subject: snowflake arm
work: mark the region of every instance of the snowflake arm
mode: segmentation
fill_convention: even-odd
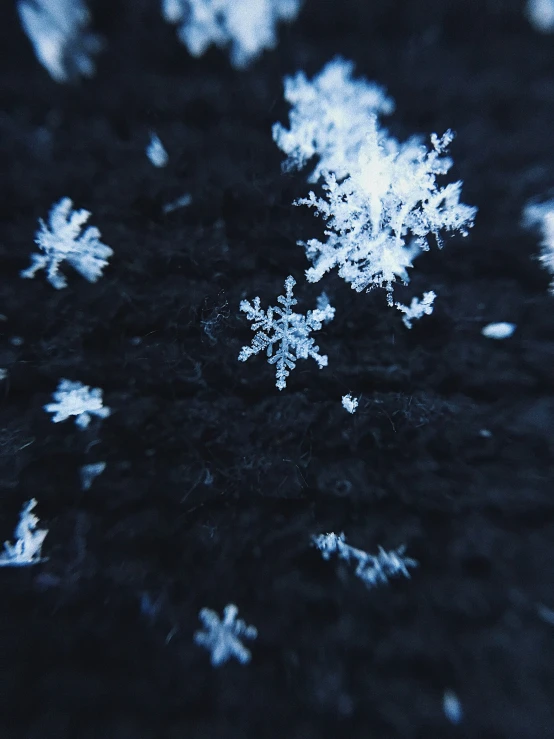
[[[103,406],[102,390],[98,388],[91,389],[79,382],[73,382],[66,379],[62,379],[53,395],[55,402],[44,405],[46,411],[53,414],[52,421],[56,423],[64,421],[72,416],[76,416],[75,424],[82,429],[87,428],[93,415],[102,418],[108,417],[111,412],[109,408]]]
[[[23,278],[34,278],[37,271],[45,269],[49,283],[58,290],[68,285],[65,277],[59,273],[59,266],[65,260],[90,283],[96,282],[107,264],[107,260],[113,253],[112,249],[100,241],[100,231],[94,227],[88,227],[81,233],[82,228],[91,214],[85,210],[72,211],[73,204],[70,198],[63,198],[53,206],[49,215],[48,225],[40,218],[40,229],[37,233],[35,241],[43,253],[32,255],[32,265],[20,273]]]
[[[203,55],[211,44],[224,48],[228,47],[232,65],[237,68],[244,68],[260,55],[263,50],[273,48],[277,40],[276,28],[279,21],[291,21],[296,17],[301,4],[300,0],[162,0],[162,11],[165,18],[170,23],[179,24],[178,37],[192,55],[198,57]]]
[[[432,291],[424,292],[422,299],[415,297],[412,300],[409,307],[396,301],[395,306],[404,314],[402,319],[404,324],[408,329],[412,329],[412,321],[421,319],[424,315],[428,315],[432,314],[434,307],[434,301],[437,295]]]
[[[49,530],[36,529],[39,520],[31,511],[35,508],[37,501],[32,499],[23,506],[18,525],[15,530],[15,535],[17,539],[13,545],[6,541],[4,547],[4,552],[0,554],[0,566],[25,566],[35,564],[42,561],[41,554],[42,545]]]
[[[284,80],[285,98],[292,106],[290,113],[290,129],[286,129],[278,122],[273,127],[273,139],[287,156],[283,166],[284,171],[303,168],[315,155],[319,160],[308,178],[308,182],[317,182],[325,172],[333,172],[340,180],[348,175],[363,143],[366,123],[370,114],[391,114],[394,109],[394,102],[388,97],[381,86],[363,79],[353,79],[354,64],[337,56],[325,66],[310,82],[302,71]]]
[[[23,28],[33,45],[35,53],[39,61],[55,81],[63,83],[77,76],[93,77],[95,70],[93,57],[101,48],[102,44],[99,37],[88,32],[89,13],[85,3],[80,0],[19,0],[17,8]]]
[[[211,664],[216,667],[234,657],[242,664],[248,663],[251,658],[251,653],[242,643],[240,638],[255,639],[257,635],[257,629],[253,626],[247,626],[243,620],[237,619],[238,609],[235,604],[228,604],[223,611],[223,620],[221,620],[216,612],[206,608],[200,611],[199,617],[203,624],[205,630],[196,632],[194,636],[195,643],[211,651]]]
[[[321,552],[324,559],[329,560],[332,554],[337,554],[339,558],[349,562],[353,559],[357,564],[355,575],[364,581],[367,586],[371,588],[379,584],[387,583],[389,577],[400,575],[409,578],[410,574],[408,568],[416,567],[418,563],[414,560],[404,556],[405,546],[387,552],[381,546],[377,555],[371,555],[347,544],[343,532],[339,535],[329,533],[312,537],[312,542]]]
[[[334,308],[320,296],[320,307],[304,315],[292,312],[292,308],[297,302],[293,295],[294,279],[290,275],[285,282],[285,295],[277,298],[279,306],[269,307],[266,312],[261,309],[259,296],[252,301],[243,300],[240,305],[240,310],[246,313],[248,320],[252,321],[252,330],[257,332],[252,340],[251,346],[244,346],[238,356],[239,361],[244,361],[266,349],[269,364],[276,364],[276,385],[279,390],[286,388],[286,379],[294,368],[298,359],[314,358],[320,368],[327,366],[328,359],[326,355],[319,355],[319,348],[310,335],[311,332],[321,330],[323,322],[327,322],[334,317]]]

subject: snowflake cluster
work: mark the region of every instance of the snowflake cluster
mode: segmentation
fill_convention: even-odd
[[[314,358],[320,369],[327,366],[328,359],[326,355],[319,355],[319,349],[310,334],[321,329],[323,323],[332,320],[335,311],[329,304],[326,296],[320,296],[320,307],[304,315],[293,312],[292,308],[298,302],[293,296],[293,288],[296,283],[291,275],[285,281],[285,295],[277,298],[279,306],[269,307],[266,312],[260,308],[260,297],[255,297],[253,301],[243,300],[240,305],[240,310],[246,313],[248,320],[253,322],[251,328],[257,332],[252,340],[251,346],[243,346],[238,358],[242,362],[262,351],[267,350],[268,364],[276,364],[276,385],[279,390],[286,388],[286,379],[294,368],[298,359]]]
[[[39,520],[32,512],[36,505],[37,501],[33,498],[24,505],[21,513],[19,522],[15,530],[15,535],[17,539],[13,545],[6,541],[4,547],[4,552],[0,554],[0,566],[25,566],[35,564],[41,561],[41,549],[48,530],[38,529],[37,526]]]
[[[339,535],[329,533],[314,536],[312,540],[314,544],[321,552],[324,559],[328,560],[332,554],[337,554],[339,558],[349,562],[352,560],[357,562],[356,575],[370,587],[383,583],[387,583],[389,577],[400,575],[410,578],[408,568],[416,567],[418,563],[414,560],[404,556],[405,546],[387,552],[381,546],[377,555],[371,555],[347,544],[343,532]]]
[[[257,629],[253,626],[248,626],[242,619],[237,619],[238,609],[235,604],[229,604],[224,608],[222,621],[215,611],[205,608],[200,611],[199,617],[203,624],[205,630],[196,632],[193,638],[196,644],[203,646],[211,652],[211,662],[213,666],[218,666],[233,657],[243,664],[249,663],[252,653],[241,643],[240,638],[255,639],[257,635]]]
[[[89,13],[83,0],[19,0],[17,7],[23,28],[33,45],[37,58],[56,82],[65,82],[79,76],[92,77],[95,71],[93,57],[102,47],[100,38],[88,31]]]
[[[113,253],[112,249],[100,241],[101,234],[97,228],[88,226],[81,234],[82,227],[88,220],[91,214],[86,210],[72,211],[73,204],[70,198],[63,198],[53,206],[49,215],[48,225],[40,218],[40,229],[36,234],[36,242],[43,254],[32,254],[32,265],[21,273],[22,278],[33,278],[40,269],[46,269],[47,279],[54,288],[61,289],[67,285],[66,279],[59,271],[60,264],[65,261],[69,264],[87,280],[92,283],[96,282],[107,264],[107,260]]]
[[[178,25],[178,37],[192,55],[198,57],[204,54],[209,46],[213,44],[221,48],[229,48],[231,63],[238,68],[246,67],[265,49],[272,49],[277,41],[276,28],[279,21],[292,21],[296,16],[300,7],[300,0],[162,0],[162,8],[164,16],[167,21]]]
[[[62,379],[53,395],[55,402],[44,405],[46,411],[53,414],[52,421],[56,423],[64,421],[72,416],[76,416],[75,424],[81,429],[87,428],[93,415],[103,419],[110,415],[110,409],[103,406],[102,390],[98,388],[91,389],[79,382],[73,382],[66,379]]]

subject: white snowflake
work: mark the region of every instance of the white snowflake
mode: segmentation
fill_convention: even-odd
[[[328,560],[332,554],[337,554],[339,558],[348,561],[353,560],[357,562],[356,575],[365,582],[368,587],[373,587],[381,583],[387,583],[389,577],[401,574],[410,579],[408,568],[416,567],[418,563],[414,560],[403,556],[405,549],[405,545],[387,552],[380,546],[378,555],[371,555],[359,549],[354,548],[347,544],[343,532],[339,535],[328,533],[312,537],[313,543],[321,552],[324,559]]]
[[[280,391],[286,387],[286,379],[295,367],[297,360],[312,357],[317,363],[320,369],[328,365],[328,356],[319,354],[319,348],[309,334],[322,328],[322,323],[333,319],[334,311],[326,299],[320,297],[322,308],[307,312],[306,316],[293,312],[292,308],[297,302],[293,295],[293,288],[296,283],[291,275],[285,281],[286,294],[276,299],[281,306],[269,307],[266,312],[261,309],[259,296],[252,301],[244,300],[240,303],[240,310],[246,313],[249,321],[253,321],[252,330],[257,331],[250,346],[244,346],[239,354],[238,361],[245,361],[260,352],[267,349],[268,363],[276,365],[276,386]],[[274,354],[274,344],[278,346]],[[274,314],[278,317],[275,321]]]
[[[96,70],[92,57],[101,49],[102,44],[99,37],[88,31],[89,13],[85,3],[80,0],[20,0],[17,4],[20,19],[25,32],[31,41],[38,59],[56,82],[65,82],[79,75],[91,78]]]
[[[20,273],[22,278],[34,278],[37,271],[46,269],[47,279],[54,288],[61,289],[67,285],[66,277],[59,273],[59,265],[65,260],[90,283],[96,282],[107,264],[107,260],[113,253],[112,249],[98,240],[101,235],[96,227],[87,227],[81,234],[81,229],[91,215],[87,210],[72,211],[73,204],[70,198],[62,198],[59,202],[53,205],[49,215],[48,225],[40,218],[40,229],[36,234],[35,240],[43,254],[32,254],[32,265]]]
[[[552,275],[552,281],[550,285],[550,292],[554,295],[554,199],[540,204],[531,202],[524,210],[523,215],[523,225],[528,228],[534,228],[538,229],[541,235],[540,245],[541,249],[539,260],[544,268]]]
[[[102,390],[98,388],[91,389],[79,382],[73,382],[66,379],[62,379],[53,395],[55,402],[47,404],[43,407],[48,413],[53,413],[52,421],[56,423],[64,421],[72,416],[76,416],[75,424],[82,429],[88,428],[92,414],[104,419],[110,415],[110,409],[103,406]]]
[[[235,67],[240,68],[247,66],[265,49],[273,48],[277,43],[276,28],[279,21],[290,21],[295,18],[300,8],[301,0],[162,0],[162,8],[165,19],[169,22],[179,24],[178,37],[192,55],[198,57],[204,54],[211,43],[221,48],[229,47],[231,62]]]
[[[273,127],[273,137],[277,145],[289,156],[282,166],[285,171],[302,168],[316,155],[318,162],[310,175],[308,181],[315,182],[326,172],[333,172],[338,179],[346,177],[357,160],[364,139],[368,118],[371,114],[391,114],[394,109],[394,102],[388,97],[381,86],[363,79],[352,79],[354,64],[338,57],[328,63],[310,82],[302,71],[284,80],[285,98],[292,106],[290,114],[290,129],[286,129],[278,122]]]
[[[153,165],[154,166],[159,168],[164,167],[167,165],[169,158],[167,152],[160,139],[155,133],[151,133],[149,143],[146,149],[146,153],[148,158]]]
[[[241,643],[240,638],[255,639],[257,635],[257,629],[253,626],[247,626],[243,620],[237,619],[238,609],[235,604],[228,604],[223,611],[223,620],[221,620],[216,612],[206,608],[200,611],[199,617],[206,631],[197,631],[194,636],[195,643],[202,646],[211,651],[211,664],[216,667],[233,657],[243,664],[249,663],[252,653]]]
[[[24,505],[21,513],[19,522],[15,530],[15,535],[17,539],[13,545],[6,541],[4,547],[4,552],[0,554],[0,566],[23,566],[35,564],[41,561],[41,549],[48,530],[36,529],[39,519],[31,512],[36,505],[37,501],[33,498]]]
[[[408,329],[412,329],[412,321],[421,319],[425,315],[431,315],[435,306],[433,306],[436,295],[432,290],[424,293],[421,300],[417,297],[413,297],[409,307],[396,301],[395,305],[404,315],[402,319],[404,324]]]
[[[358,407],[359,402],[357,398],[353,398],[350,393],[342,396],[342,405],[350,414],[354,414]]]
[[[313,265],[305,274],[310,283],[319,281],[326,272],[338,266],[340,275],[357,291],[379,286],[386,288],[389,305],[393,304],[392,285],[398,279],[406,284],[409,280],[407,269],[412,266],[412,260],[420,251],[429,249],[429,236],[433,235],[441,247],[440,231],[460,231],[464,236],[473,222],[476,208],[459,203],[461,182],[451,183],[442,188],[437,187],[436,178],[448,172],[453,162],[443,155],[454,135],[448,131],[443,137],[431,136],[432,149],[428,150],[416,137],[401,144],[380,130],[375,116],[370,116],[366,128],[367,136],[360,150],[357,165],[341,183],[333,173],[327,173],[324,178],[325,197],[317,197],[313,192],[294,203],[311,207],[326,220],[326,241],[312,240],[298,243],[306,248],[306,252]]]

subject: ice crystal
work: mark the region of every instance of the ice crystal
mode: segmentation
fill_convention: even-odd
[[[13,545],[6,541],[4,547],[4,552],[0,554],[0,566],[25,566],[35,564],[41,561],[41,548],[48,531],[36,528],[39,520],[31,511],[32,511],[36,505],[37,501],[33,498],[24,505],[21,513],[19,522],[15,530],[15,535],[17,539]]]
[[[205,608],[200,611],[199,617],[203,624],[205,630],[195,632],[194,639],[196,644],[203,646],[211,652],[211,662],[213,666],[217,667],[233,657],[243,664],[249,663],[252,654],[242,643],[240,638],[255,639],[257,635],[257,629],[253,626],[247,626],[243,620],[237,619],[238,609],[235,604],[229,604],[224,608],[222,621],[215,611]]]
[[[286,387],[286,379],[295,367],[297,360],[312,357],[317,363],[320,369],[328,365],[328,356],[319,354],[319,348],[309,333],[322,329],[322,323],[333,319],[334,311],[326,299],[320,297],[322,309],[318,308],[304,315],[293,312],[292,307],[298,302],[293,296],[294,278],[290,275],[285,281],[286,295],[276,298],[280,306],[269,307],[266,312],[261,309],[259,296],[252,301],[244,300],[240,303],[240,310],[247,314],[247,319],[253,322],[251,328],[257,332],[252,340],[251,346],[244,346],[239,354],[238,361],[244,361],[264,350],[267,350],[268,362],[276,365],[276,386],[280,391]]]
[[[325,242],[314,239],[301,243],[313,265],[305,274],[310,282],[317,282],[331,269],[338,267],[340,274],[357,292],[377,286],[387,289],[389,306],[393,304],[391,287],[397,279],[406,284],[409,280],[407,269],[412,266],[412,260],[420,251],[429,249],[429,237],[433,235],[440,248],[442,242],[440,231],[460,231],[464,236],[472,224],[476,209],[459,202],[461,182],[450,183],[439,189],[436,177],[447,173],[453,162],[444,154],[454,135],[448,131],[441,137],[432,134],[430,151],[415,137],[401,144],[380,130],[375,116],[371,116],[366,127],[367,136],[360,150],[357,164],[346,179],[340,181],[333,172],[324,176],[324,197],[318,197],[312,192],[294,204],[312,207],[326,221]]]
[[[221,48],[229,47],[231,62],[237,69],[247,66],[265,49],[273,48],[277,43],[276,28],[279,21],[292,21],[296,16],[300,7],[300,0],[162,0],[162,8],[165,19],[169,22],[179,24],[178,33],[179,38],[191,55],[198,57],[204,54],[211,43]]]
[[[31,41],[39,61],[57,82],[65,82],[80,75],[87,77],[92,77],[96,69],[92,58],[100,49],[102,44],[99,38],[87,30],[89,22],[89,13],[85,3],[80,0],[20,0],[17,4],[20,19],[25,32]]]
[[[332,554],[337,554],[339,558],[349,562],[352,560],[357,562],[356,575],[365,582],[368,587],[373,587],[379,584],[388,582],[388,578],[392,576],[403,575],[408,578],[410,577],[408,568],[416,567],[418,563],[414,560],[403,556],[405,549],[405,545],[387,552],[381,546],[377,555],[371,555],[347,544],[343,532],[339,535],[328,533],[312,537],[313,543],[321,552],[324,559],[328,560]]]
[[[425,315],[430,315],[433,311],[434,306],[433,305],[436,295],[433,291],[424,292],[422,299],[415,297],[412,300],[409,307],[396,301],[395,305],[400,311],[404,313],[402,320],[405,325],[408,329],[412,329],[412,321],[421,319]]]
[[[388,97],[381,86],[363,79],[352,79],[354,63],[338,57],[330,61],[311,82],[302,71],[284,80],[285,98],[291,105],[290,127],[287,131],[279,122],[273,126],[273,137],[278,146],[288,155],[282,167],[286,171],[303,168],[314,156],[318,162],[307,180],[315,183],[325,172],[333,172],[338,179],[342,179],[348,175],[355,164],[364,141],[368,117],[372,114],[390,114],[394,109],[394,102]]]
[[[351,394],[347,394],[342,397],[342,406],[351,414],[355,413],[357,409],[359,403],[358,399],[352,397]]]
[[[102,390],[98,388],[91,389],[79,382],[73,382],[66,379],[62,379],[53,395],[55,402],[47,404],[43,407],[48,413],[53,413],[52,421],[56,423],[64,421],[72,416],[76,416],[75,424],[83,430],[88,426],[93,415],[103,418],[110,416],[110,409],[103,406]]]
[[[107,264],[107,260],[113,253],[112,249],[100,241],[101,234],[97,228],[88,226],[81,234],[81,230],[91,214],[86,210],[72,211],[73,204],[70,198],[62,198],[58,203],[54,204],[50,212],[48,224],[39,218],[40,229],[36,234],[36,242],[43,254],[32,254],[32,265],[20,273],[22,278],[34,278],[37,271],[46,269],[47,279],[54,288],[61,289],[67,285],[66,279],[59,271],[60,264],[65,260],[90,283],[96,282]]]

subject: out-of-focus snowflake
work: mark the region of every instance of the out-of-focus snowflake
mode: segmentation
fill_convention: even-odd
[[[276,45],[277,39],[276,28],[279,21],[293,21],[299,10],[302,0],[162,0],[162,10],[165,18],[169,23],[179,24],[178,33],[179,38],[193,56],[200,57],[212,43],[221,48],[229,47],[231,62],[237,68],[247,67],[264,49],[271,49]]]
[[[52,421],[56,423],[64,421],[72,416],[76,416],[75,424],[82,429],[87,428],[93,415],[102,418],[108,417],[111,412],[109,408],[103,406],[102,390],[98,388],[91,389],[79,382],[73,382],[66,379],[62,379],[53,395],[55,402],[47,404],[43,407],[48,413],[53,413]]]
[[[528,0],[527,5],[527,14],[530,21],[537,30],[544,33],[549,33],[554,32],[554,0]]]
[[[320,297],[322,309],[318,308],[304,315],[293,312],[292,307],[298,302],[293,296],[293,288],[296,283],[291,275],[285,280],[286,296],[279,296],[276,301],[283,307],[275,306],[263,311],[260,306],[260,297],[255,297],[253,301],[243,300],[240,304],[240,310],[246,313],[248,320],[253,322],[251,328],[257,332],[252,340],[251,346],[244,346],[239,354],[238,361],[244,361],[264,350],[267,350],[268,364],[276,364],[276,385],[279,390],[286,388],[286,379],[295,367],[297,360],[312,357],[317,363],[320,369],[328,365],[328,356],[319,354],[319,348],[309,333],[322,329],[322,323],[332,320],[335,311],[325,298]],[[274,345],[278,346],[274,354]]]
[[[332,554],[337,554],[339,558],[348,561],[353,560],[357,562],[356,575],[365,582],[368,587],[374,587],[379,584],[387,583],[389,577],[400,575],[410,578],[408,568],[416,567],[418,563],[414,560],[404,556],[405,546],[387,552],[380,546],[378,555],[372,555],[346,544],[344,533],[338,535],[331,533],[318,535],[312,538],[313,543],[321,552],[324,559],[328,560]]]
[[[24,505],[21,513],[19,522],[15,530],[15,535],[17,539],[13,545],[6,541],[4,547],[4,552],[0,554],[0,566],[25,566],[35,564],[41,561],[41,548],[48,531],[36,528],[39,520],[32,512],[37,503],[36,499],[33,498]]]
[[[249,663],[252,653],[241,643],[240,638],[255,639],[257,635],[257,629],[253,626],[247,626],[243,620],[237,619],[238,609],[235,604],[229,604],[224,608],[222,621],[215,611],[205,608],[200,611],[199,617],[203,624],[205,630],[196,632],[194,636],[195,643],[204,647],[211,652],[211,662],[213,666],[217,667],[233,657],[243,664]]]
[[[282,167],[286,171],[303,168],[313,157],[317,157],[317,164],[308,178],[308,182],[317,182],[324,173],[331,172],[340,180],[349,175],[358,158],[359,152],[365,139],[368,117],[373,114],[391,114],[395,105],[380,85],[352,77],[354,66],[351,62],[338,57],[330,61],[311,82],[302,71],[284,80],[285,98],[292,106],[290,113],[290,129],[285,129],[279,122],[273,125],[273,137],[278,146],[288,155]]]
[[[93,77],[95,70],[93,56],[103,47],[100,38],[87,30],[90,18],[86,4],[81,0],[19,0],[17,7],[23,28],[32,43],[38,59],[56,82],[66,82],[78,76]]]
[[[63,260],[67,262],[89,282],[96,282],[107,264],[107,260],[113,253],[112,249],[100,241],[100,232],[97,228],[88,226],[81,234],[83,226],[91,215],[87,210],[72,211],[73,204],[70,198],[62,198],[59,202],[53,205],[49,215],[48,225],[40,218],[40,229],[36,234],[35,242],[44,253],[31,255],[32,263],[30,267],[20,273],[23,278],[33,278],[40,269],[46,269],[47,279],[54,288],[60,289],[68,285],[65,276],[58,271]]]
[[[166,150],[157,134],[151,132],[150,140],[146,150],[147,157],[154,166],[159,168],[164,167],[167,165],[169,158]]]
[[[508,338],[512,336],[516,328],[516,324],[505,322],[500,322],[496,323],[491,323],[485,326],[481,331],[483,336],[497,340],[500,340]]]
[[[534,228],[538,229],[541,235],[541,239],[540,243],[541,253],[539,259],[542,265],[553,277],[550,287],[550,292],[554,294],[554,200],[550,200],[543,203],[531,203],[523,210],[523,225],[528,228]]]
[[[82,489],[85,491],[89,490],[95,478],[102,474],[106,467],[106,462],[98,462],[81,466],[80,472]]]

